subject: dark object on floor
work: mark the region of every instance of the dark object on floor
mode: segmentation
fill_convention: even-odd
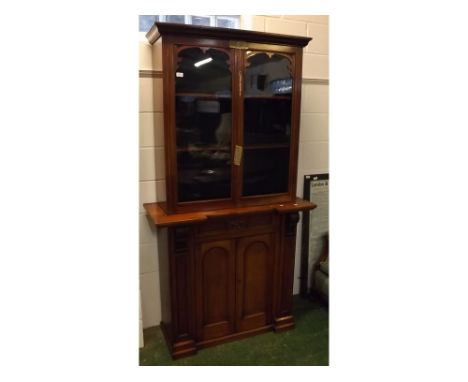
[[[164,342],[163,336],[159,327],[150,328],[145,330],[145,347],[140,350],[140,366],[156,366],[171,365],[175,366],[228,365],[235,366],[248,365],[252,366],[269,365],[293,365],[328,366],[329,359],[328,308],[316,301],[308,301],[295,296],[294,303],[294,314],[296,321],[296,326],[294,330],[278,334],[271,332],[259,335],[235,342],[231,342],[205,349],[193,356],[173,361]]]

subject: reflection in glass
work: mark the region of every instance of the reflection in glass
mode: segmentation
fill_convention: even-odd
[[[246,60],[244,113],[244,145],[257,144],[288,143],[290,139],[292,77],[290,71],[290,60],[283,55],[247,51]]]
[[[244,167],[243,174],[243,195],[245,196],[286,193],[288,190],[289,154],[289,148],[264,148],[260,149],[244,149],[243,162]]]
[[[290,60],[284,55],[270,53],[247,51],[246,55],[245,94],[246,97],[253,96],[267,96],[290,95],[292,91],[292,79],[290,65]]]
[[[290,139],[291,100],[273,100],[258,98],[251,99],[246,99],[244,105],[244,145],[258,144],[289,143]]]
[[[231,74],[229,66],[229,58],[228,54],[222,51],[213,49],[189,48],[181,51],[178,55],[178,67],[176,73],[176,93],[189,92],[214,94],[218,96],[231,97]]]
[[[199,96],[176,96],[176,133],[177,145],[178,149],[185,148],[205,146],[218,146],[223,147],[230,146],[231,140],[231,99],[205,99]]]
[[[246,196],[284,193],[288,192],[290,143],[291,133],[292,87],[291,62],[285,55],[272,53],[247,51],[245,55],[244,106],[244,142],[243,177],[243,195]]]
[[[230,152],[221,150],[216,151],[208,150],[201,150],[197,151],[183,151],[179,152],[177,157],[178,163],[178,192],[179,202],[225,198],[229,197],[231,185],[230,181],[231,175]]]
[[[176,128],[178,183],[178,198],[179,202],[227,198],[231,196],[231,139],[232,135],[231,116],[231,73],[229,67],[229,56],[224,52],[214,49],[187,48],[181,51],[178,56],[178,67],[176,73]]]

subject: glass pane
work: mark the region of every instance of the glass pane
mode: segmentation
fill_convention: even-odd
[[[178,55],[178,67],[176,73],[176,92],[207,93],[213,94],[224,97],[231,97],[231,74],[229,64],[229,58],[228,54],[222,51],[213,49],[189,48],[181,51]]]
[[[216,17],[216,26],[219,27],[230,28],[234,28],[236,27],[236,23],[234,19],[222,17]]]
[[[244,104],[244,131],[243,192],[244,196],[284,193],[288,191],[290,139],[291,131],[292,85],[291,64],[289,59],[283,55],[264,52],[247,51],[245,57]]]
[[[176,137],[178,149],[198,149],[202,147],[217,149],[225,149],[230,148],[231,140],[231,99],[227,98],[217,99],[207,99],[202,96],[176,96]]]
[[[231,196],[231,141],[232,137],[231,114],[231,73],[229,67],[229,56],[225,52],[214,49],[190,48],[178,52],[178,67],[175,74],[176,78],[176,130],[179,202],[227,198]]]
[[[243,195],[247,196],[271,194],[280,193],[284,193],[288,191],[289,155],[289,148],[284,148],[244,149],[243,160],[243,164],[244,168],[243,173],[244,180],[243,185]]]
[[[185,23],[185,16],[183,15],[167,15],[166,18],[166,22],[177,23]]]
[[[273,100],[259,98],[245,99],[244,110],[244,145],[261,144],[289,143],[290,139],[290,130],[291,100]]]
[[[191,24],[196,25],[200,25],[209,26],[210,24],[210,17],[206,16],[191,16],[192,20]]]
[[[247,97],[260,96],[275,96],[279,97],[290,96],[292,91],[292,79],[290,61],[285,55],[261,52],[247,51],[245,64],[246,68],[245,85],[245,94]]]
[[[206,150],[198,151],[180,151],[177,156],[178,164],[178,192],[179,202],[216,199],[229,197],[231,192],[231,181],[230,150],[220,150],[216,151]]]
[[[142,32],[148,32],[149,30],[153,25],[156,20],[156,16],[154,15],[139,15],[139,31]]]

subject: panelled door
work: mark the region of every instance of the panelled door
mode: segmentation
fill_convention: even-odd
[[[203,242],[199,244],[196,252],[195,261],[197,336],[199,341],[206,341],[238,332],[246,331],[264,326],[272,322],[273,285],[274,243],[274,234],[263,234],[236,239]]]
[[[228,335],[234,332],[235,324],[235,241],[231,240],[219,240],[221,241],[201,242],[196,252],[195,267],[196,293],[197,336],[199,340],[207,340]]]
[[[237,280],[236,295],[236,325],[238,331],[245,331],[261,327],[271,323],[272,317],[273,284],[272,286],[274,253],[273,234],[260,235],[241,238],[237,242],[236,265],[236,276]]]

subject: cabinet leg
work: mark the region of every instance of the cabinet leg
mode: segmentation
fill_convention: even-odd
[[[174,343],[171,354],[173,359],[177,359],[196,354],[197,352],[197,348],[194,340],[184,340],[186,341],[182,341]]]
[[[296,212],[285,215],[282,219],[281,241],[277,268],[278,270],[278,276],[277,302],[275,310],[274,329],[275,332],[280,332],[292,329],[295,327],[294,319],[292,315],[293,307],[293,293],[295,250],[296,232],[296,226],[299,219],[299,214]]]
[[[162,321],[160,326],[169,349],[169,351],[173,359],[177,359],[196,354],[197,352],[197,348],[194,340],[187,338],[174,340],[173,342],[169,334],[168,329]]]
[[[287,316],[281,317],[280,318],[276,318],[274,322],[274,331],[277,333],[283,332],[294,328],[295,326],[294,317],[291,315]]]

